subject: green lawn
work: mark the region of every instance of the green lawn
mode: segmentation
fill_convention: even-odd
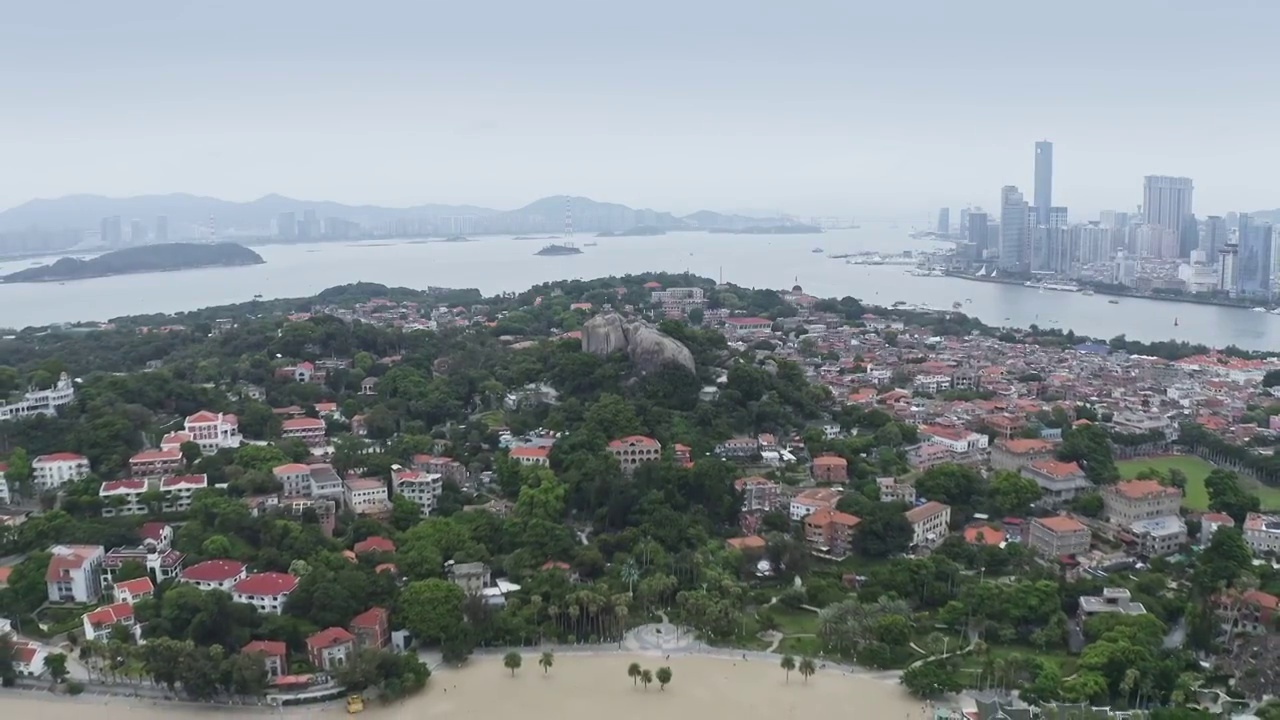
[[[772,616],[777,620],[777,630],[785,635],[804,634],[816,634],[818,626],[818,614],[804,609],[790,609],[777,604],[771,607]]]
[[[1178,469],[1188,477],[1188,483],[1184,494],[1183,505],[1189,509],[1202,512],[1209,510],[1209,500],[1204,480],[1214,468],[1212,464],[1195,456],[1167,456],[1163,457],[1141,458],[1117,462],[1117,467],[1123,479],[1131,479],[1150,467],[1162,473],[1172,469]]]
[[[1196,456],[1166,456],[1151,458],[1142,458],[1117,462],[1117,466],[1123,478],[1132,478],[1147,468],[1153,468],[1161,472],[1175,468],[1181,470],[1189,479],[1182,505],[1196,511],[1208,511],[1209,500],[1204,480],[1214,468],[1212,464]],[[1248,490],[1258,495],[1264,510],[1280,509],[1280,489],[1262,485],[1248,478],[1241,477],[1241,484]]]

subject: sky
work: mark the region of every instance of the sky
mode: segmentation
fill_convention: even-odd
[[[1258,29],[1280,27],[1280,2],[1235,0],[1078,0],[1068,3],[936,0],[647,0],[643,2],[531,0],[265,0],[216,2],[64,0],[8,4],[0,31],[0,208],[76,192],[123,196],[181,191],[243,201],[274,192],[302,199],[378,204],[464,203],[509,209],[546,195],[569,194],[676,212],[765,208],[797,214],[894,218],[969,205],[997,208],[1001,185],[1018,185],[1031,197],[1034,141],[1055,142],[1054,205],[1068,205],[1074,222],[1106,209],[1134,209],[1147,173],[1193,177],[1197,215],[1280,207],[1279,92],[1280,54]]]

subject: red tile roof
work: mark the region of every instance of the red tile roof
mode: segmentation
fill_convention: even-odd
[[[126,603],[121,602],[105,606],[86,614],[86,618],[91,626],[96,628],[109,626],[129,620],[133,617],[133,607]]]
[[[309,636],[306,640],[306,644],[309,649],[313,651],[336,646],[345,643],[353,642],[355,638],[350,632],[343,628],[337,627],[331,627]]]
[[[298,578],[285,573],[273,572],[253,573],[236,583],[232,589],[234,593],[259,596],[277,596],[292,591],[298,585]]]
[[[69,554],[54,554],[51,559],[46,574],[46,582],[55,582],[64,578],[69,572],[83,568],[102,548],[95,546],[63,546],[70,550]]]
[[[1053,517],[1039,518],[1033,522],[1040,524],[1054,533],[1059,533],[1076,532],[1087,529],[1085,525],[1071,517],[1065,516],[1051,516]]]
[[[144,492],[147,488],[147,481],[144,479],[132,479],[130,478],[104,482],[100,487],[100,494],[108,494],[125,490],[136,492]]]
[[[509,456],[515,458],[545,458],[549,457],[550,448],[540,447],[526,446],[528,447],[520,447],[512,448],[509,452]]]
[[[273,474],[277,475],[296,474],[302,474],[309,473],[310,469],[307,465],[299,463],[290,463],[273,468]]]
[[[350,627],[373,628],[387,624],[390,615],[386,609],[379,607],[373,607],[356,616],[350,623]]]
[[[174,476],[163,479],[160,484],[162,489],[174,489],[186,487],[197,488],[203,488],[208,486],[207,476],[203,474],[198,475],[192,475]]]
[[[150,577],[143,577],[116,583],[115,590],[117,597],[123,592],[133,596],[137,596],[153,592],[155,588]]]
[[[912,509],[904,513],[908,522],[915,524],[946,510],[949,507],[937,501],[931,501]]]
[[[1157,480],[1132,480],[1118,483],[1114,487],[1115,492],[1130,499],[1139,499],[1154,495],[1178,495],[1179,491],[1175,488],[1163,486]]]
[[[302,417],[289,419],[282,421],[282,430],[297,430],[321,428],[325,428],[325,422],[317,418]]]
[[[1081,470],[1077,463],[1071,462],[1066,463],[1048,459],[1031,462],[1031,467],[1045,474],[1055,478],[1061,478],[1073,475],[1081,474]]]
[[[199,563],[184,570],[180,577],[184,580],[210,582],[224,582],[241,574],[246,569],[244,564],[233,560],[223,559],[214,559]]]
[[[393,553],[397,550],[395,544],[390,540],[386,538],[377,536],[373,536],[356,543],[353,547],[354,552],[358,554],[369,552],[380,552]]]
[[[826,466],[847,467],[848,463],[844,458],[836,455],[824,455],[813,459],[813,465]]]
[[[135,454],[130,458],[130,463],[136,463],[167,460],[169,461],[180,460],[182,457],[181,449],[177,448],[167,450],[161,449],[155,449],[142,451]]]
[[[273,657],[279,657],[287,655],[287,647],[286,643],[278,641],[260,640],[256,640],[249,643],[242,648],[241,652],[245,654],[261,653]]]
[[[83,456],[75,453],[67,452],[59,452],[40,456],[34,459],[33,463],[38,463],[42,464],[56,462],[78,462],[88,460]]]

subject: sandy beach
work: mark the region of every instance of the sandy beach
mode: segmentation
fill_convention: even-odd
[[[425,692],[391,707],[372,703],[363,716],[387,720],[464,717],[479,720],[596,720],[605,713],[613,720],[703,720],[708,717],[778,719],[836,712],[872,719],[922,720],[922,705],[894,684],[847,675],[837,670],[821,670],[806,683],[796,671],[791,673],[790,684],[776,662],[734,660],[701,656],[673,655],[669,661],[650,655],[616,654],[556,656],[554,667],[545,675],[537,664],[537,654],[525,654],[523,667],[513,679],[498,657],[473,658],[463,669],[442,669],[434,673]],[[95,720],[160,720],[166,718],[258,715],[254,710],[149,703],[116,698],[42,699],[38,694],[0,693],[0,715],[7,717],[38,717],[42,720],[83,720],[88,704]],[[635,686],[625,672],[632,661],[653,671],[663,664],[672,667],[674,679],[664,692],[656,684]],[[285,715],[346,715],[340,704],[289,709]]]

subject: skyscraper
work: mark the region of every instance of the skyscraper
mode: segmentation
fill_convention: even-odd
[[[314,209],[309,209],[303,211],[303,221],[307,228],[306,237],[314,239],[320,237],[322,228],[317,213]]]
[[[975,257],[979,259],[983,258],[988,248],[988,217],[985,212],[977,211],[970,211],[967,217],[966,238],[968,242],[973,245]]]
[[[276,223],[277,235],[284,239],[293,239],[297,237],[297,221],[293,212],[283,212],[278,215]]]
[[[1047,140],[1035,142],[1034,199],[1034,204],[1037,210],[1036,224],[1048,226],[1050,209],[1052,206],[1053,144]]]
[[[937,223],[936,232],[940,234],[949,234],[950,229],[949,216],[949,208],[944,207],[939,210]]]
[[[999,269],[1010,271],[1024,271],[1026,267],[1026,247],[1028,239],[1029,215],[1029,208],[1022,194],[1016,186],[1004,186],[1001,191],[1001,208],[999,252]]]
[[[1051,228],[1067,227],[1068,223],[1068,208],[1061,206],[1056,206],[1049,208],[1047,225]]]
[[[972,209],[967,207],[960,210],[959,225],[959,233],[964,236],[967,232],[968,226],[968,216]]]
[[[165,243],[169,241],[168,224],[168,216],[158,216],[155,221],[154,241],[158,243]]]
[[[100,234],[101,242],[109,247],[118,247],[123,243],[121,219],[119,216],[104,217],[101,221]]]
[[[1192,251],[1199,248],[1200,240],[1199,224],[1194,214],[1189,213],[1184,216],[1178,231],[1178,258],[1189,258]]]
[[[1191,178],[1160,176],[1145,176],[1144,181],[1143,214],[1146,225],[1156,225],[1177,233],[1181,231],[1186,216],[1193,213],[1192,197],[1193,193],[1193,184]]]
[[[130,233],[129,244],[134,245],[140,245],[145,243],[147,239],[147,232],[143,221],[139,219],[132,219],[130,227]]]
[[[1249,214],[1241,213],[1238,218],[1238,231],[1239,253],[1237,265],[1237,282],[1240,294],[1265,298],[1269,298],[1271,293],[1272,245],[1272,226],[1268,223],[1255,221]]]
[[[1217,262],[1219,253],[1228,241],[1228,231],[1226,222],[1222,216],[1206,216],[1203,235],[1198,249],[1204,250],[1210,263]]]

